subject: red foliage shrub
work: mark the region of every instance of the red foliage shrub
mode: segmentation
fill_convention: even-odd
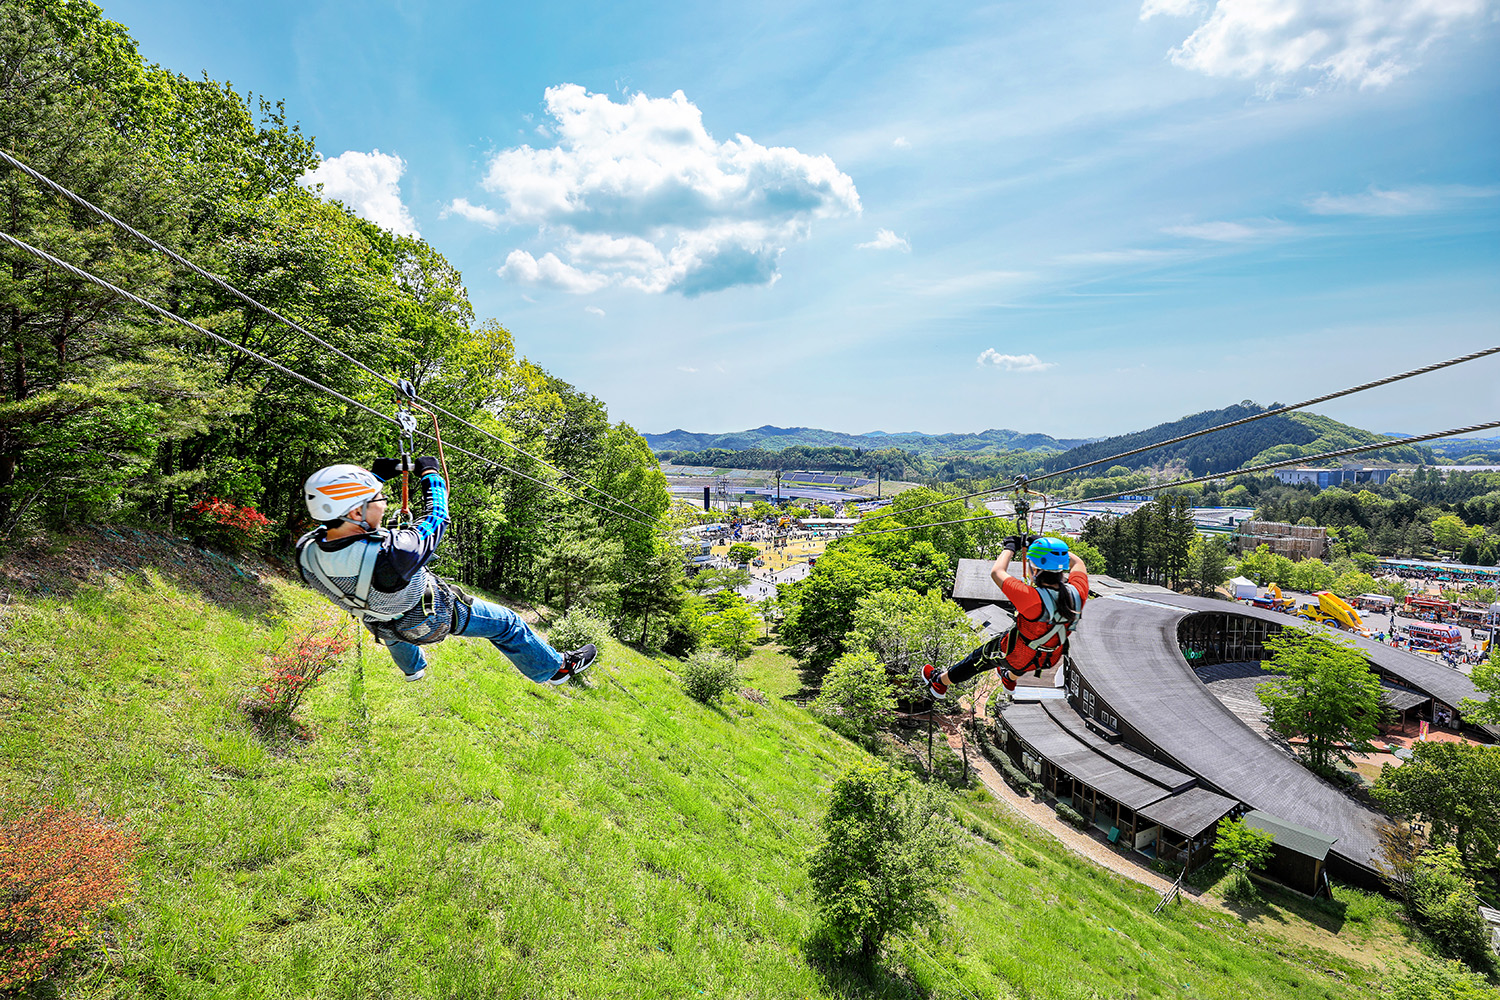
[[[87,938],[97,912],[126,895],[131,883],[128,870],[138,851],[137,835],[90,816],[46,807],[38,813],[0,820],[0,991],[42,979],[59,954]]]
[[[214,498],[204,498],[195,503],[183,517],[182,524],[187,530],[232,550],[240,550],[260,544],[272,535],[273,521],[251,507],[238,505],[231,501]]]
[[[325,673],[336,665],[338,658],[351,648],[353,642],[341,631],[323,635],[311,633],[293,639],[270,657],[270,676],[243,705],[263,737],[272,739],[289,737],[310,738],[310,731],[293,717],[306,691]]]

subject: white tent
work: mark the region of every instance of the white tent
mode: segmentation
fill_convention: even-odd
[[[1240,575],[1229,581],[1229,585],[1232,589],[1234,598],[1238,600],[1252,598],[1257,595],[1257,587],[1254,582]]]

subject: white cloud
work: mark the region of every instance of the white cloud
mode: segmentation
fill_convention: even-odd
[[[786,245],[808,237],[813,220],[860,213],[861,205],[853,182],[829,157],[808,155],[790,147],[765,147],[742,135],[721,143],[714,140],[703,125],[701,112],[679,90],[669,98],[651,98],[638,93],[619,103],[571,83],[546,90],[546,103],[557,145],[539,150],[525,145],[493,155],[482,184],[506,203],[500,222],[538,227],[540,238],[554,242],[569,264],[550,252],[546,255],[592,281],[569,280],[570,291],[615,284],[653,293],[676,292],[690,296],[741,285],[769,285],[778,278],[777,264]],[[522,280],[534,270],[512,255],[502,273]]]
[[[676,370],[688,373],[696,373],[700,370],[698,368],[686,366],[678,366]]]
[[[1014,355],[1002,354],[992,349],[986,349],[978,356],[977,363],[981,366],[990,366],[1013,372],[1040,372],[1056,366],[1054,362],[1042,362],[1035,354]]]
[[[397,234],[419,236],[415,221],[401,200],[399,181],[407,166],[399,156],[383,154],[377,149],[370,152],[347,151],[336,157],[323,160],[320,165],[304,174],[298,183],[310,190],[321,183],[324,197],[341,201],[358,215]]]
[[[583,310],[586,312],[603,318],[606,315],[605,310],[596,306],[588,306]]]
[[[908,241],[904,238],[897,236],[891,229],[881,229],[877,230],[876,238],[871,242],[856,244],[856,248],[880,250],[898,249],[909,253],[911,248]]]
[[[1260,80],[1267,91],[1296,82],[1310,87],[1322,82],[1353,84],[1363,88],[1382,88],[1411,70],[1431,44],[1465,22],[1477,19],[1492,5],[1492,0],[1218,0],[1208,17],[1179,47],[1170,50],[1173,63],[1208,75]],[[1198,13],[1203,5],[1185,0],[1145,0],[1140,13],[1143,20],[1158,14],[1180,16]]]
[[[1350,215],[1395,216],[1420,214],[1445,210],[1464,200],[1497,196],[1500,189],[1452,185],[1448,186],[1421,186],[1405,189],[1380,189],[1373,186],[1363,193],[1351,195],[1321,195],[1308,201],[1307,206],[1312,213],[1323,215]]]
[[[892,143],[893,148],[905,150],[913,148],[911,143],[905,136],[897,136]]]
[[[471,204],[464,198],[458,198],[442,211],[441,216],[445,218],[450,215],[457,215],[474,222],[478,222],[492,228],[498,226],[502,220],[499,214],[485,206]]]
[[[496,271],[500,277],[522,284],[553,288],[576,294],[595,292],[609,283],[606,277],[581,271],[563,262],[554,254],[549,252],[538,260],[526,251],[516,250],[509,254],[503,266]]]
[[[1164,230],[1167,234],[1214,242],[1236,243],[1267,239],[1292,233],[1292,227],[1277,222],[1265,222],[1252,225],[1226,221],[1212,221],[1208,222],[1168,227]]]

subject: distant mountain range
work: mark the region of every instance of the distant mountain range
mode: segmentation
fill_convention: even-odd
[[[642,435],[654,452],[704,452],[710,450],[775,452],[792,447],[852,448],[867,451],[895,448],[929,460],[1036,451],[1036,467],[1045,472],[1102,460],[1114,455],[1273,409],[1246,401],[1220,410],[1205,411],[1141,431],[1103,439],[1061,439],[1042,434],[996,429],[966,434],[893,433],[878,431],[856,435],[804,427],[782,428],[769,425],[745,431],[722,434],[701,434],[682,430]],[[1196,475],[1224,472],[1377,442],[1392,435],[1373,433],[1317,414],[1298,412],[1270,417],[1110,463],[1131,470],[1180,463]],[[1425,446],[1387,447],[1349,457],[1347,461],[1431,464],[1440,460],[1436,449]],[[1500,440],[1469,440],[1443,452],[1443,457],[1481,453]],[[1104,475],[1104,466],[1083,474]],[[729,456],[715,456],[715,461],[729,463]]]
[[[1088,439],[1059,439],[1043,434],[1028,434],[1004,428],[964,434],[927,434],[919,432],[894,433],[877,431],[857,435],[803,427],[784,428],[766,425],[746,431],[717,434],[694,433],[679,429],[660,434],[642,434],[653,452],[674,451],[700,452],[710,449],[744,450],[759,449],[774,451],[796,446],[853,448],[868,450],[895,448],[924,455],[955,455],[1037,450],[1062,451],[1086,443]]]

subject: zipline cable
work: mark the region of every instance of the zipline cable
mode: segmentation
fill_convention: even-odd
[[[0,161],[16,168],[63,197],[123,230],[252,307],[264,313],[283,325],[307,337],[320,346],[362,369],[394,390],[401,391],[398,383],[356,358],[240,290],[225,280],[194,263],[168,247],[19,160],[8,152],[0,148]],[[414,394],[412,398],[478,433],[602,494],[611,500],[659,523],[666,523],[663,519],[642,510],[580,477],[566,471],[451,412],[436,403]]]
[[[1132,488],[1132,494],[1148,493],[1241,475],[1253,474],[1293,465],[1308,463],[1385,448],[1408,445],[1500,427],[1500,420],[1407,438],[1394,439],[1308,456],[1189,479],[1172,481],[1146,487]],[[923,528],[971,523],[1005,517],[999,514],[991,513],[976,517],[908,525],[865,532],[856,531],[845,537],[857,537],[894,532],[918,530]],[[1124,490],[1081,499],[1031,509],[1033,513],[1064,509],[1081,504],[1108,500],[1124,495]],[[898,512],[903,514],[924,508],[916,507]],[[963,498],[951,498],[950,503]]]
[[[320,383],[278,362],[190,321],[35,247],[0,230],[0,241],[22,250],[170,321],[202,335],[265,364],[312,388],[330,395],[387,423],[399,425],[392,417]],[[658,525],[634,518],[487,457],[450,444],[452,449],[491,466],[531,481],[602,510],[606,513],[632,521],[654,530]],[[417,435],[430,440],[437,440],[432,434],[420,430]]]
[[[1024,477],[1027,482],[1034,483],[1095,466],[1102,465],[1202,436],[1307,407],[1338,398],[1500,353],[1500,346],[1495,346],[1320,396],[1297,403],[1276,408],[1123,452],[1108,457],[1031,477]],[[873,513],[870,519],[919,510],[960,500],[966,500],[1014,489],[1016,484],[1012,483],[898,511],[886,510]],[[1401,443],[1393,440],[1392,446]]]

